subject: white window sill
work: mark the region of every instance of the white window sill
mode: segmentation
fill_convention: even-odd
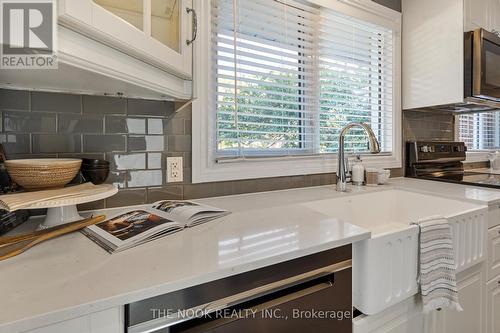
[[[468,151],[466,154],[466,159],[465,163],[484,162],[485,162],[489,161],[488,156],[492,151]]]
[[[327,173],[332,173],[336,172],[337,166],[337,160],[335,155],[312,157],[286,157],[279,159],[262,160],[263,159],[218,163],[213,162],[208,165],[203,165],[200,160],[193,155],[193,170],[192,179],[193,183],[237,180],[261,178]],[[364,155],[362,158],[364,167],[385,168],[401,168],[401,159],[393,155],[378,156],[376,155]]]

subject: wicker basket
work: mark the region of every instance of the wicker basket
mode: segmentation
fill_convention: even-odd
[[[80,169],[82,161],[79,159],[64,159],[33,159],[7,160],[5,164],[7,171],[14,182],[28,190],[36,190],[62,187],[69,183],[77,174]]]

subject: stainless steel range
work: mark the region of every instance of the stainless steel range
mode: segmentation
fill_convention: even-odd
[[[471,185],[494,188],[500,188],[500,175],[486,172],[479,172],[464,170],[463,162],[466,158],[466,145],[462,142],[447,142],[425,141],[414,141],[407,143],[406,170],[406,176],[409,177]]]

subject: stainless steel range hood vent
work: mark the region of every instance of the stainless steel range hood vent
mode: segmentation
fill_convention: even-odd
[[[472,97],[467,97],[463,103],[456,103],[452,104],[440,105],[429,107],[413,109],[409,109],[409,111],[434,111],[447,112],[457,114],[475,113],[490,112],[495,112],[500,111],[500,102],[484,99]]]

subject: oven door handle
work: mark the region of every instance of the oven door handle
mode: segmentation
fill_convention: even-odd
[[[275,292],[303,283],[322,277],[348,269],[352,267],[352,260],[350,259],[335,264],[304,273],[288,278],[271,283],[221,299],[190,308],[185,312],[196,314],[201,312],[207,314],[235,305]],[[151,333],[196,318],[177,315],[172,315],[154,319],[150,321],[144,322],[127,328],[127,333]]]

